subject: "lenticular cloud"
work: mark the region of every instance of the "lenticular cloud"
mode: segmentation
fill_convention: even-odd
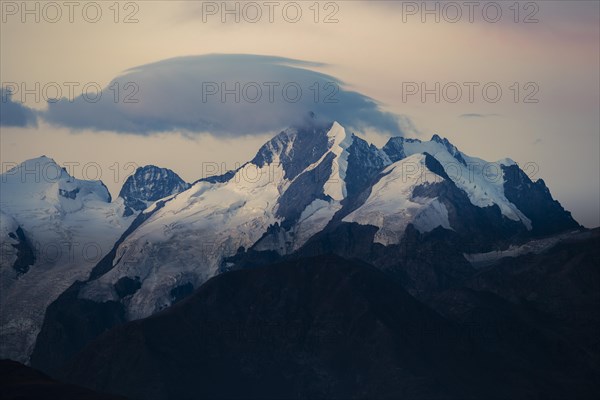
[[[272,132],[298,122],[309,112],[314,112],[322,118],[338,121],[357,130],[369,129],[383,133],[401,135],[412,126],[406,117],[384,112],[376,101],[360,93],[348,90],[345,84],[335,77],[311,70],[324,64],[270,56],[213,54],[174,58],[136,67],[113,79],[102,91],[100,96],[95,93],[82,93],[74,99],[65,99],[51,103],[44,117],[50,123],[75,129],[87,129],[147,135],[158,132],[184,132],[190,134],[206,132],[219,136],[231,137]]]

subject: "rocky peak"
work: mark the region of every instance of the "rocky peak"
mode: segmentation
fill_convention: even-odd
[[[150,203],[163,198],[181,192],[189,188],[189,184],[184,181],[175,173],[171,170],[151,165],[138,168],[134,174],[128,177],[119,194],[119,197],[123,198],[126,206],[124,214],[125,216],[133,214],[136,211],[143,211]]]

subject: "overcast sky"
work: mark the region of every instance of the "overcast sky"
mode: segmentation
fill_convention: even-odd
[[[132,166],[154,164],[172,169],[191,182],[216,168],[230,169],[252,157],[260,145],[278,131],[311,110],[325,118],[336,119],[380,146],[393,134],[429,139],[434,132],[446,137],[465,153],[492,161],[509,156],[522,165],[536,163],[535,178],[544,178],[554,196],[585,226],[600,226],[600,110],[599,1],[522,2],[517,8],[513,2],[476,2],[471,10],[462,3],[372,1],[304,2],[247,3],[226,2],[231,14],[224,13],[222,2],[160,1],[112,2],[82,3],[70,10],[58,1],[59,9],[28,1],[31,11],[38,5],[39,15],[25,13],[21,2],[1,1],[2,17],[0,28],[0,81],[14,93],[2,92],[2,122],[0,137],[2,168],[44,154],[61,163],[80,163],[72,168],[78,178],[96,178],[99,165],[102,179],[115,196]],[[222,98],[221,88],[233,88],[240,81],[239,103],[231,93]],[[96,103],[90,94],[97,86],[103,95]],[[294,90],[302,89],[302,96],[296,101]],[[257,85],[263,96],[256,102]],[[80,95],[87,84],[87,96]]]

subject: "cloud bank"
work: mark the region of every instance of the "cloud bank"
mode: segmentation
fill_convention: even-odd
[[[37,126],[37,117],[35,111],[28,107],[18,102],[14,102],[12,99],[12,93],[3,88],[0,87],[0,126],[11,127],[20,127]]]
[[[111,81],[98,97],[93,93],[69,100],[65,98],[50,104],[43,117],[51,123],[75,129],[87,129],[145,135],[160,132],[178,131],[191,134],[205,132],[224,137],[258,134],[278,130],[300,122],[311,111],[323,119],[336,120],[354,130],[372,130],[386,134],[403,135],[405,131],[414,129],[408,118],[387,112],[372,98],[351,90],[339,79],[310,69],[324,64],[271,56],[211,54],[173,58],[133,68]]]

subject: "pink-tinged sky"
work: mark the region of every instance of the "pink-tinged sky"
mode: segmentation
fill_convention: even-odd
[[[279,2],[270,23],[268,7],[261,6],[262,16],[255,24],[245,21],[256,18],[255,11],[247,7],[238,24],[230,14],[224,24],[219,11],[207,14],[223,2],[155,1],[121,2],[116,24],[113,2],[99,2],[103,14],[97,23],[85,21],[96,16],[91,8],[83,16],[84,3],[74,10],[72,24],[66,8],[54,24],[44,19],[56,19],[56,10],[40,8],[40,22],[31,14],[22,22],[21,2],[1,1],[0,79],[3,84],[17,83],[32,88],[57,82],[67,97],[66,81],[81,84],[96,82],[108,99],[115,94],[108,87],[124,74],[139,85],[138,104],[123,104],[122,99],[129,91],[121,90],[117,104],[98,103],[86,109],[96,117],[91,118],[69,101],[49,107],[44,99],[16,92],[12,99],[42,112],[35,125],[0,128],[0,156],[4,167],[45,153],[60,163],[79,162],[74,175],[85,178],[83,164],[96,163],[102,167],[102,179],[116,195],[131,165],[155,164],[173,169],[189,182],[201,177],[216,163],[230,169],[252,157],[259,146],[280,128],[291,109],[289,103],[276,102],[252,109],[242,106],[231,113],[231,104],[205,106],[189,89],[202,80],[274,79],[303,82],[318,75],[295,75],[294,68],[322,73],[340,83],[341,106],[346,106],[339,118],[355,123],[352,114],[364,117],[363,135],[381,146],[391,133],[385,129],[388,115],[402,116],[398,130],[409,136],[427,139],[435,132],[450,139],[461,151],[492,161],[509,156],[521,164],[533,161],[540,167],[535,177],[543,177],[555,197],[586,226],[600,226],[600,119],[600,7],[598,1],[558,1],[522,2],[515,9],[514,2],[477,2],[470,21],[469,9],[457,1],[463,15],[457,19],[456,9],[441,2],[360,2],[354,1],[320,2],[318,17],[311,1],[298,3],[303,15],[294,24],[295,10],[288,2]],[[172,62],[158,70],[146,66],[126,73],[129,69],[175,57],[215,54],[266,55],[313,62],[293,65],[277,73],[258,65],[238,74],[230,62],[203,64],[207,57],[175,67]],[[227,123],[218,129],[192,129],[185,123],[197,107],[203,118],[226,115]],[[437,82],[448,87],[437,103],[434,95],[406,94],[407,89],[424,84],[431,90]],[[495,103],[484,97],[481,88],[490,82],[502,89],[502,97]],[[165,119],[144,130],[143,118],[155,120],[158,115]],[[455,84],[463,88],[462,99],[453,104]],[[467,81],[479,84],[470,102]],[[364,106],[365,96],[377,100],[374,109]],[[439,24],[435,14],[422,15],[423,7],[439,11]],[[320,103],[313,108],[328,115],[333,111]],[[494,4],[499,4],[503,15],[493,24],[497,11]],[[136,128],[127,130],[122,116]],[[127,16],[138,22],[123,23]],[[524,103],[527,96],[538,103]],[[237,2],[226,3],[232,10]],[[241,13],[245,2],[239,2]]]

